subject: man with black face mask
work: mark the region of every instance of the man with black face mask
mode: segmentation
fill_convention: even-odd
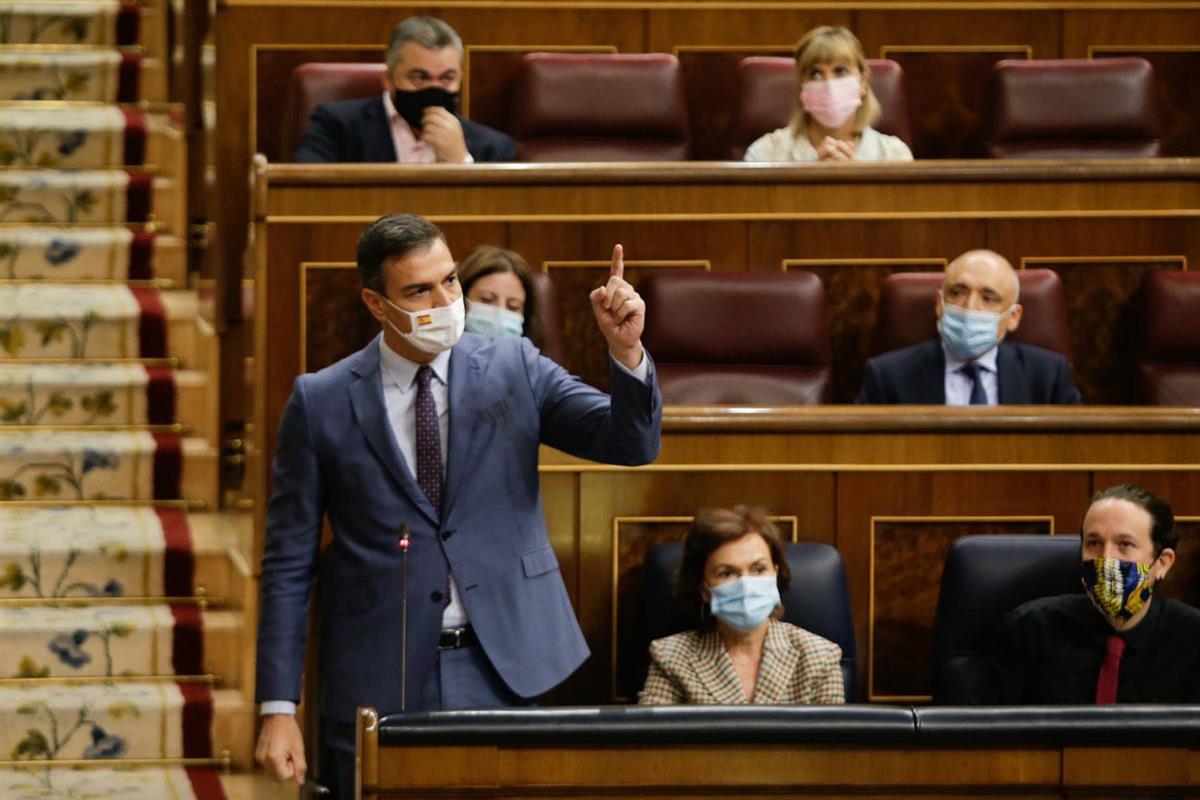
[[[409,163],[471,163],[477,161],[508,161],[516,159],[515,143],[505,134],[457,116],[462,78],[462,41],[456,32],[442,20],[431,17],[411,17],[398,24],[390,37],[382,95],[320,104],[314,112],[304,137],[295,154],[295,160],[304,163],[390,162]]]

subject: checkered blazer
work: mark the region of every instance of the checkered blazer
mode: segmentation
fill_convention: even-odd
[[[688,631],[653,641],[650,646],[651,663],[647,680],[638,700],[639,704],[747,704],[745,693],[718,631]],[[791,624],[771,619],[768,626],[753,699],[753,704],[844,704],[844,685],[840,662],[842,649],[836,644]]]

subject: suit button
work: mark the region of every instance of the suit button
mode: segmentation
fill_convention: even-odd
[[[431,593],[430,597],[433,602],[441,602],[443,599],[443,592],[435,590]]]
[[[455,532],[454,530],[446,530],[441,533],[441,537],[443,541],[449,540]]]

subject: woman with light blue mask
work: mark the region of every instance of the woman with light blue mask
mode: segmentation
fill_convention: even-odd
[[[791,578],[779,533],[763,509],[741,506],[730,509],[704,509],[698,513],[684,543],[677,598],[682,610],[693,620],[695,629],[653,641],[650,648],[651,666],[638,702],[645,704],[842,704],[845,698],[839,645],[782,620],[781,592],[786,591]]]
[[[517,252],[493,246],[481,245],[470,251],[459,264],[459,279],[467,302],[466,331],[491,337],[526,336],[540,349],[544,344],[544,333],[541,329],[537,294],[534,289],[532,268]]]

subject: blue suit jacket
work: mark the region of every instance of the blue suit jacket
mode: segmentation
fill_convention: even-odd
[[[941,405],[945,403],[945,356],[940,340],[935,339],[872,358],[865,365],[863,385],[857,402],[872,404],[916,404]],[[998,400],[1001,405],[1044,404],[1077,404],[1081,402],[1079,392],[1072,383],[1069,365],[1063,355],[1039,347],[1005,340],[1000,343],[997,358]]]
[[[381,95],[366,98],[322,103],[315,109],[306,132],[294,155],[295,161],[302,163],[323,163],[396,162],[397,156]],[[512,161],[516,160],[516,146],[510,136],[459,116],[468,150],[476,162]]]
[[[320,566],[322,708],[326,721],[352,722],[357,706],[372,706],[385,713],[401,709],[402,603],[407,591],[407,709],[419,711],[425,679],[433,665],[450,569],[483,650],[506,684],[518,695],[531,698],[559,684],[589,655],[547,534],[539,493],[538,448],[543,443],[583,458],[624,465],[646,464],[657,456],[661,426],[661,399],[651,367],[649,386],[614,368],[612,400],[544,357],[523,337],[493,339],[465,333],[449,359],[449,434],[443,514],[439,520],[400,453],[387,418],[380,375],[379,338],[359,352],[319,372],[298,377],[280,423],[263,560],[256,699],[299,701],[307,630],[309,591],[316,575],[323,514],[328,514],[334,534],[327,558]],[[398,535],[402,523],[412,530],[406,582]]]

